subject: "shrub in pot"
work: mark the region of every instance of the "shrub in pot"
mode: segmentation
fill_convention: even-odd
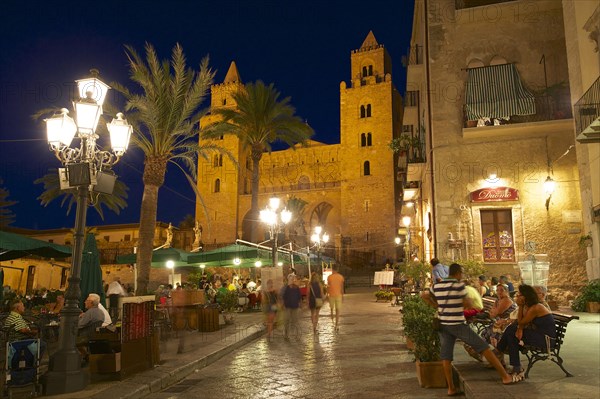
[[[392,299],[393,299],[394,295],[393,291],[379,290],[375,292],[376,299],[379,301],[379,300],[388,301]]]
[[[587,285],[583,287],[581,291],[578,295],[573,302],[572,306],[572,310],[582,312],[587,310],[596,313],[598,312],[598,305],[588,305],[591,304],[600,303],[600,279],[598,279],[589,281]]]
[[[432,321],[435,315],[435,310],[431,307],[419,296],[411,296],[404,299],[403,308],[403,323],[405,336],[414,343],[414,348],[413,352],[415,357],[417,370],[417,376],[421,387],[431,388],[438,387],[446,387],[446,384],[440,359],[440,342],[438,333],[432,329]]]

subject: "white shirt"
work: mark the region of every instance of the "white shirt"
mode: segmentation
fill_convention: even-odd
[[[99,302],[98,307],[104,314],[104,320],[102,326],[103,327],[107,326],[111,324],[112,324],[112,320],[106,308],[100,303]]]
[[[118,281],[114,281],[110,283],[106,294],[109,295],[116,295],[125,296],[126,292]]]

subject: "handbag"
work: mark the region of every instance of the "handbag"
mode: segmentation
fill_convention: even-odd
[[[314,298],[315,298],[315,307],[318,308],[322,307],[323,305],[323,301],[322,297],[316,297],[316,296],[313,289],[312,284],[311,284],[310,288]]]

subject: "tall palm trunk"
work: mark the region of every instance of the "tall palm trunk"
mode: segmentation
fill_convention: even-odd
[[[167,157],[155,157],[146,158],[143,177],[144,189],[141,206],[137,260],[137,268],[138,270],[136,295],[145,295],[147,294],[152,256],[157,213],[158,195],[158,191],[164,182],[166,171]]]
[[[259,212],[258,206],[259,186],[260,174],[259,167],[262,156],[262,151],[260,150],[253,149],[251,156],[253,164],[252,174],[251,195],[251,205],[250,220],[252,221],[251,226],[251,242],[258,242],[258,234]]]

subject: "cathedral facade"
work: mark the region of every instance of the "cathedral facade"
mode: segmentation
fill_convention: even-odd
[[[397,198],[399,187],[395,177],[395,156],[388,145],[399,133],[402,125],[402,99],[391,79],[391,59],[384,46],[378,43],[370,31],[361,47],[351,52],[351,80],[340,84],[340,144],[326,144],[310,139],[307,145],[264,154],[260,164],[259,207],[264,209],[270,197],[278,197],[285,203],[294,198],[304,205],[295,210],[295,215],[285,232],[285,239],[301,247],[307,246],[315,226],[321,226],[331,239],[325,251],[343,263],[380,263],[397,257],[397,250],[394,240],[398,230],[399,204]],[[196,218],[203,227],[203,243],[213,245],[230,243],[239,238],[248,240],[250,236],[251,164],[248,154],[234,136],[224,135],[217,144],[229,150],[237,160],[237,165],[225,156],[215,155],[209,160],[200,159],[198,188],[202,196],[196,207]],[[223,83],[211,87],[211,109],[236,106],[232,95],[243,87],[236,65],[232,63]],[[212,116],[208,115],[201,124],[210,123]],[[269,236],[258,234],[266,240]]]

